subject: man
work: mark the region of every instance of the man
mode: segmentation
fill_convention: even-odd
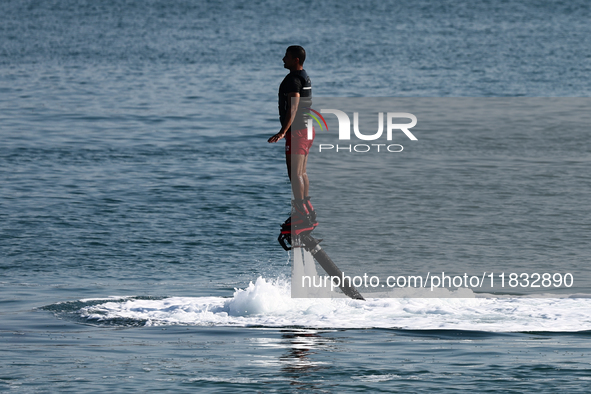
[[[300,46],[289,46],[283,59],[284,65],[290,72],[281,83],[279,90],[279,110],[281,125],[280,132],[269,138],[268,143],[274,143],[285,137],[286,141],[285,152],[288,175],[291,182],[294,198],[292,202],[293,208],[291,217],[283,225],[292,229],[312,228],[317,225],[315,212],[310,202],[309,191],[309,181],[306,171],[306,167],[309,150],[313,143],[314,133],[312,139],[308,139],[307,126],[307,118],[306,114],[311,106],[312,88],[310,79],[303,67],[306,56],[304,48]]]

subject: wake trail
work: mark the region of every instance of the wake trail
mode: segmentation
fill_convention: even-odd
[[[571,332],[591,330],[591,298],[534,298],[526,297],[488,298],[369,298],[365,301],[354,300],[347,298],[291,298],[290,281],[281,279],[270,280],[260,277],[244,289],[236,289],[231,298],[217,297],[173,297],[162,299],[115,298],[101,300],[80,300],[74,313],[85,322],[98,324],[118,321],[133,322],[147,326],[180,325],[209,326],[339,328],[347,329],[374,328],[421,330],[453,329],[498,332]],[[90,304],[80,307],[86,301]]]

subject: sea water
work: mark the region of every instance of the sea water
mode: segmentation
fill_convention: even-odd
[[[444,299],[370,298],[365,302],[342,299],[291,299],[289,285],[290,259],[276,242],[278,226],[289,214],[290,187],[285,172],[282,145],[268,145],[266,139],[278,131],[276,88],[285,74],[281,60],[287,45],[302,44],[308,51],[307,67],[317,96],[371,97],[382,96],[410,97],[589,96],[589,5],[585,2],[449,2],[421,1],[406,4],[380,1],[303,3],[272,1],[5,1],[0,4],[0,389],[21,392],[125,392],[133,391],[218,392],[466,391],[479,392],[587,392],[591,378],[590,303],[585,293],[565,293],[556,298],[517,297]],[[583,131],[574,143],[577,157],[558,175],[550,171],[551,160],[541,163],[548,173],[535,173],[542,184],[548,176],[575,187],[578,199],[561,187],[581,214],[554,218],[561,227],[576,228],[579,239],[588,239],[587,210],[583,190],[590,182],[585,167],[590,141]],[[432,155],[410,180],[414,186],[439,185],[429,174],[442,155]],[[567,249],[560,237],[555,255],[572,260],[572,250],[585,266],[584,242]],[[502,170],[528,149],[497,151],[495,164]],[[495,140],[467,134],[477,152],[496,150]],[[535,250],[514,248],[513,260],[529,259]],[[554,241],[551,225],[539,232],[543,240]],[[331,255],[347,255],[347,250],[333,250]],[[536,153],[545,141],[533,141]],[[449,249],[441,256],[455,257]]]

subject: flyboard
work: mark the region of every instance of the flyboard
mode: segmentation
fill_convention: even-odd
[[[315,225],[302,228],[292,228],[284,223],[280,234],[278,240],[283,249],[287,251],[293,248],[303,247],[306,251],[310,252],[313,257],[326,272],[330,277],[343,278],[343,273],[323,249],[319,245],[322,239],[317,239],[311,236],[311,232],[315,229]],[[353,299],[361,300],[365,300],[355,287],[350,283],[339,283],[338,286],[344,294]],[[338,282],[334,282],[336,286]]]

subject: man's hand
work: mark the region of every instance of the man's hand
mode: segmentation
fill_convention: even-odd
[[[280,131],[280,132],[274,135],[268,139],[269,144],[270,143],[274,143],[285,137],[285,133],[286,134],[284,131]]]

